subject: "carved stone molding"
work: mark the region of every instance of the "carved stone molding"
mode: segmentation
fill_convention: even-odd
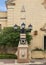
[[[0,19],[7,19],[7,17],[0,17]]]
[[[26,12],[25,9],[24,5],[23,4],[21,11],[22,12]]]
[[[21,20],[25,20],[27,18],[21,18]]]
[[[34,32],[34,35],[37,35],[38,33],[38,31],[36,29]]]
[[[7,4],[5,5],[10,5],[14,6],[16,4],[12,2],[16,1],[14,0],[8,0],[4,2]]]
[[[12,2],[16,0],[7,0],[7,3],[11,3]]]
[[[46,32],[46,22],[42,28],[39,29],[42,31]]]
[[[41,4],[44,5],[45,10],[46,8],[46,0],[43,0],[45,1]]]
[[[15,4],[16,3],[11,3],[8,5],[10,5],[14,6]]]

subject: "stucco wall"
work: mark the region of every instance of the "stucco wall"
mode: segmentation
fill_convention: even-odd
[[[40,51],[34,51],[31,53],[31,57],[34,58],[44,58],[44,52]]]
[[[7,12],[1,11],[0,12],[0,17],[7,17]]]
[[[0,12],[0,23],[2,26],[2,28],[8,26],[14,26],[14,24],[16,24],[20,26],[22,22],[23,24],[23,21],[26,25],[27,28],[30,23],[31,23],[33,27],[32,32],[29,34],[31,34],[33,38],[31,42],[30,49],[31,50],[38,47],[39,48],[45,49],[44,48],[44,36],[46,36],[46,32],[43,32],[39,29],[42,27],[43,27],[46,22],[46,9],[45,9],[43,4],[42,6],[42,4],[44,0],[16,0],[14,1],[15,5],[14,6],[10,5],[7,5],[7,12]],[[32,53],[32,57],[43,57],[43,53],[41,51],[39,56],[38,54],[40,53],[38,53],[32,52],[34,53]],[[35,30],[39,31],[38,32],[38,33],[35,37],[34,32]],[[21,12],[23,5],[25,9],[25,12]],[[3,18],[1,20],[1,16],[2,17],[7,17],[7,19],[3,19]],[[46,57],[46,52],[44,55],[45,59]],[[26,18],[24,20],[20,19],[22,18]],[[29,54],[31,55],[31,53]],[[38,55],[35,55],[36,54]],[[30,56],[30,57],[31,57],[31,56]]]
[[[3,28],[7,26],[7,12],[0,12],[0,20],[1,28]]]
[[[13,6],[8,6],[8,10],[7,15],[8,19],[6,20],[8,21],[7,24],[9,26],[13,26],[15,24],[20,25],[22,25],[20,24],[24,22],[26,25],[26,27],[31,23],[33,27],[33,29],[31,33],[33,37],[33,40],[31,42],[31,49],[36,48],[37,47],[45,49],[44,48],[44,35],[46,35],[46,33],[41,31],[40,30],[41,26],[42,28],[43,26],[46,22],[46,9],[45,9],[43,4],[42,6],[43,1],[44,0],[16,0],[15,3],[17,5]],[[36,36],[34,36],[34,31],[37,30],[38,31],[38,35]],[[25,12],[21,12],[23,5],[25,9]],[[21,18],[27,18],[25,20],[21,20]]]
[[[0,20],[1,28],[4,29],[2,28],[7,27],[7,20]]]

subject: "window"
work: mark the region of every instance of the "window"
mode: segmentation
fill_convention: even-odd
[[[46,50],[46,36],[44,36],[44,50]]]

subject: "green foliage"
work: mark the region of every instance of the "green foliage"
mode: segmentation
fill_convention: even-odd
[[[5,45],[10,46],[16,46],[17,47],[19,42],[19,38],[20,36],[19,32],[15,32],[14,28],[12,27],[7,27],[3,29],[1,34],[0,35],[0,45],[7,46]]]
[[[29,45],[30,43],[31,39],[32,41],[32,37],[31,34],[30,36],[28,32],[26,35],[26,39]]]
[[[8,38],[6,39],[8,39],[7,43],[8,41],[7,45],[10,44],[8,45],[16,46],[17,48],[19,41],[19,37],[20,37],[19,33],[17,33],[13,32],[13,33],[8,34]]]
[[[13,27],[4,27],[4,29],[2,31],[4,35],[6,35],[15,31]]]
[[[0,59],[17,59],[17,56],[14,54],[0,54]]]
[[[44,50],[40,48],[36,48],[31,51],[42,51]]]
[[[18,29],[15,31],[13,27],[7,27],[3,29],[0,34],[0,48],[3,48],[3,52],[6,53],[7,53],[7,47],[18,47],[19,42],[20,38],[20,32],[17,31],[21,31],[20,30],[19,26]],[[26,39],[29,45],[30,43],[30,42],[32,38],[31,34],[30,36],[29,33],[26,33]]]
[[[20,30],[19,26],[16,32],[13,27],[5,27],[2,31],[2,33],[0,33],[0,45],[3,45],[3,48],[7,47],[5,46],[10,46],[15,47],[13,46],[18,47],[20,36],[20,32],[17,31],[21,31]],[[30,36],[29,33],[26,33],[26,38],[29,45],[32,38],[31,34]],[[6,49],[5,48],[5,50],[6,50]]]
[[[46,52],[46,49],[43,50]]]

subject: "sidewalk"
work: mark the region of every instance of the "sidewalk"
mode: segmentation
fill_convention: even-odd
[[[17,60],[13,59],[0,59],[0,65],[46,65],[46,59],[33,59],[28,63],[17,63]]]

